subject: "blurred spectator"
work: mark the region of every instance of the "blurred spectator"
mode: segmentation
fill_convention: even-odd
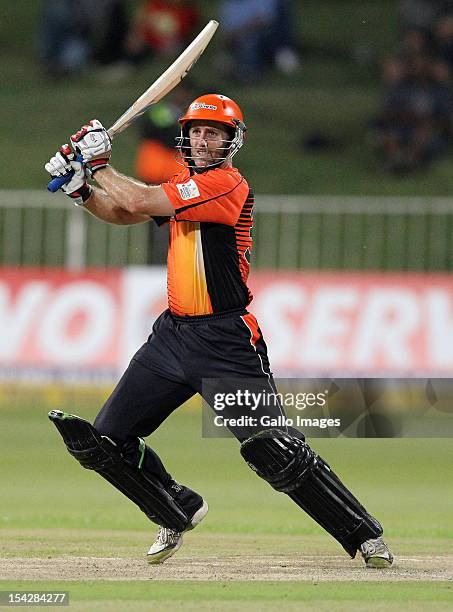
[[[139,125],[141,141],[138,147],[135,162],[135,172],[138,178],[149,184],[159,184],[167,180],[181,169],[181,165],[177,160],[177,153],[175,147],[175,138],[179,135],[180,129],[178,121],[183,112],[194,96],[190,79],[186,78],[163,100],[153,106],[139,119]]]
[[[196,0],[144,0],[137,11],[132,21],[132,25],[128,35],[126,47],[129,55],[137,61],[144,59],[149,55],[173,55],[181,51],[193,39],[199,24],[199,11]]]
[[[381,112],[375,124],[376,144],[383,158],[386,170],[396,173],[407,172],[427,165],[442,154],[446,149],[451,130],[451,121],[453,110],[453,94],[449,69],[445,62],[421,54],[411,58],[409,63],[403,58],[389,58],[384,65],[384,94]]]
[[[91,41],[93,49],[93,59],[101,65],[106,66],[114,65],[125,60],[125,41],[129,26],[124,0],[82,0],[86,16],[89,21],[91,29]]]
[[[135,162],[135,173],[139,179],[149,184],[162,184],[182,168],[177,162],[174,144],[178,129],[177,119],[182,114],[180,109],[166,99],[152,106],[140,119],[141,142],[138,147]]]
[[[278,68],[285,72],[290,72],[297,68],[299,62],[292,35],[292,29],[291,12],[292,4],[291,0],[222,0],[219,9],[219,15],[225,37],[227,50],[230,55],[230,61],[227,70],[228,75],[242,82],[246,82],[259,78],[270,63],[275,62]]]
[[[293,0],[277,0],[275,8],[274,18],[270,41],[271,53],[272,58],[276,66],[281,72],[289,74],[296,70],[299,66],[299,56],[293,30],[294,21],[293,8]]]
[[[444,7],[444,0],[400,0],[399,5],[399,13],[400,23],[403,30],[421,30],[428,31],[432,30],[434,23]]]
[[[182,169],[175,146],[175,139],[180,133],[180,127],[178,120],[194,97],[194,89],[190,79],[186,77],[165,99],[152,106],[139,120],[140,140],[134,162],[135,174],[138,178],[148,184],[155,185],[166,181]],[[165,262],[168,245],[168,237],[154,224],[148,224],[150,252],[150,261],[157,262]]]
[[[433,49],[433,41],[429,31],[417,28],[413,28],[405,31],[402,35],[402,41],[400,47],[399,55],[404,57],[409,61],[413,58],[423,54],[427,55],[431,53]]]
[[[38,39],[38,53],[46,73],[53,77],[79,72],[85,67],[91,54],[90,31],[89,21],[85,21],[83,10],[79,4],[73,0],[49,0],[44,3],[39,22],[37,35]]]
[[[441,16],[435,25],[434,32],[437,45],[438,55],[447,62],[451,70],[453,67],[453,14],[448,14]]]
[[[128,24],[123,0],[49,0],[44,3],[38,27],[38,52],[46,72],[52,77],[65,76],[83,71],[91,61],[95,61],[104,66],[114,64],[124,59],[124,41],[128,28]]]
[[[182,114],[182,110],[171,101],[172,96],[167,96],[167,98],[152,106],[139,120],[139,124],[141,140],[138,146],[134,164],[136,176],[145,183],[152,185],[156,185],[168,180],[175,174],[181,170],[181,166],[177,160],[177,153],[174,146],[176,137],[179,133],[178,119]],[[148,224],[149,253],[151,262],[165,262],[165,255],[168,247],[166,234],[161,232],[156,224]]]
[[[383,80],[384,92],[379,116],[374,123],[375,143],[384,160],[385,167],[391,172],[406,172],[426,165],[446,152],[452,133],[453,103],[453,3],[449,0],[430,2],[408,0],[400,3],[400,11],[404,19],[403,39],[397,54],[387,59],[383,66]]]

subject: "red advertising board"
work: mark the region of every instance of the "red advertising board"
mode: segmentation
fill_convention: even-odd
[[[90,271],[81,274],[52,269],[43,270],[5,269],[0,270],[0,323],[2,331],[0,342],[0,366],[6,376],[13,378],[24,376],[28,378],[33,377],[40,372],[48,378],[58,377],[63,374],[72,375],[83,370],[99,374],[103,372],[110,376],[117,370],[121,339],[117,332],[122,327],[124,318],[120,287],[122,280],[122,271]]]
[[[253,285],[255,297],[252,307],[260,322],[268,343],[274,369],[279,372],[314,373],[337,375],[405,376],[434,375],[450,377],[453,372],[453,276],[427,274],[331,273],[255,274]]]
[[[264,273],[254,272],[250,283],[255,297],[249,309],[257,316],[268,346],[273,370],[277,375],[382,376],[451,376],[453,369],[453,276],[429,274],[327,273]],[[166,307],[165,290],[165,270],[161,268],[141,268],[75,273],[59,270],[7,269],[0,269],[0,373],[3,378],[28,378],[96,380],[102,377],[112,381],[120,374],[133,354],[150,332],[153,320]]]

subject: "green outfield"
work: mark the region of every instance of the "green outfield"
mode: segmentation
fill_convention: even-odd
[[[382,572],[364,569],[360,560],[352,560],[284,495],[277,494],[255,476],[241,460],[234,439],[201,439],[201,415],[196,401],[174,414],[153,438],[153,444],[177,479],[198,489],[210,503],[210,512],[204,524],[188,535],[180,553],[161,567],[147,567],[144,556],[156,530],[137,509],[95,474],[83,471],[65,451],[61,440],[46,416],[48,408],[69,408],[87,418],[93,418],[95,411],[93,394],[66,394],[52,389],[42,397],[35,393],[0,392],[1,504],[0,521],[1,577],[0,589],[69,590],[72,610],[120,610],[169,609],[244,610],[302,609],[359,610],[427,609],[446,610],[453,607],[453,499],[452,486],[453,446],[450,439],[374,440],[312,440],[312,445],[325,457],[385,526],[387,539],[397,555],[394,569]]]

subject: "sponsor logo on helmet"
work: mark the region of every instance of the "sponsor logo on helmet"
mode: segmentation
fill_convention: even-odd
[[[205,109],[212,110],[217,110],[217,105],[207,104],[203,102],[196,102],[191,105],[191,110]]]

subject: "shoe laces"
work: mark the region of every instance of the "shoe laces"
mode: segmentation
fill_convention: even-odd
[[[385,553],[387,550],[386,546],[382,538],[378,536],[378,538],[365,541],[361,546],[361,549],[364,554],[368,555]]]
[[[160,527],[157,538],[157,543],[164,545],[174,544],[178,539],[180,537],[181,533],[165,527]]]

